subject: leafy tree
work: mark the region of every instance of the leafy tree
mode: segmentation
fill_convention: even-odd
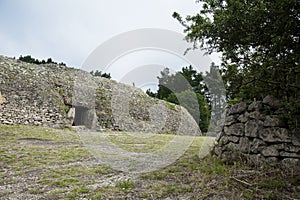
[[[199,73],[190,66],[188,67],[183,67],[181,71],[171,74],[169,68],[166,68],[161,71],[159,77],[157,77],[159,82],[157,94],[153,92],[149,89],[145,92],[150,96],[165,100],[172,103],[179,104],[187,109],[194,118],[199,124],[200,129],[204,132],[208,131],[208,127],[210,118],[210,108],[208,104],[207,99],[203,97],[206,93],[208,88],[204,83],[204,80],[201,73]]]
[[[300,0],[247,0],[243,1],[239,0],[199,0],[202,4],[202,10],[193,16],[187,16],[184,20],[177,12],[173,13],[173,17],[177,19],[185,28],[186,40],[194,43],[193,48],[201,48],[206,49],[209,54],[214,51],[222,53],[222,73],[227,89],[228,98],[233,99],[248,100],[261,99],[265,96],[270,94],[285,102],[286,108],[289,112],[299,116],[299,110],[295,111],[300,101],[300,69],[299,65],[300,61]]]
[[[151,97],[157,97],[157,93],[151,91],[150,87],[149,89],[146,90],[146,94],[147,94]]]
[[[205,99],[202,95],[198,93],[198,94],[191,90],[187,90],[177,93],[173,93],[168,96],[165,100],[172,103],[180,105],[187,109],[187,110],[199,124],[200,130],[207,133],[208,129],[210,121],[210,109]]]
[[[300,47],[299,43],[300,31],[300,2],[297,0],[283,0],[279,1],[269,0],[249,0],[245,1],[235,0],[200,0],[203,4],[201,11],[197,15],[187,17],[184,21],[177,12],[172,15],[179,20],[185,28],[187,34],[186,39],[194,43],[195,47],[199,46],[208,50],[208,52],[217,51],[222,53],[223,57],[223,64],[225,77],[231,88],[230,93],[230,97],[239,97],[243,99],[247,99],[260,98],[265,95],[272,93],[276,96],[287,100],[296,97],[296,90],[299,89],[299,75]],[[257,96],[257,90],[262,94]],[[235,77],[229,78],[229,74]]]
[[[37,59],[33,58],[29,55],[22,57],[24,56],[20,55],[19,60],[24,62],[36,64],[57,64],[57,62],[55,62],[50,58],[47,59],[47,61],[43,60],[41,61]],[[58,65],[61,65],[66,66],[66,64],[62,62]]]

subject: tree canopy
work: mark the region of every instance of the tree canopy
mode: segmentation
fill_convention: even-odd
[[[105,77],[103,78],[111,79],[111,77],[110,73],[104,73],[101,71],[95,70],[97,71],[91,71],[90,74],[94,76]]]
[[[36,64],[57,64],[57,62],[55,62],[50,58],[47,59],[47,61],[43,60],[41,61],[30,56],[31,55],[24,56],[20,55],[19,60],[24,62]],[[59,65],[63,65],[66,66],[66,64],[62,62],[60,63],[59,64]]]
[[[202,6],[200,12],[192,16],[188,16],[183,19],[177,12],[173,13],[173,17],[177,19],[185,28],[186,40],[194,44],[193,48],[201,48],[206,49],[208,53],[219,52],[222,54],[222,77],[227,88],[227,95],[228,99],[239,99],[245,101],[259,100],[268,95],[272,95],[284,102],[288,111],[296,116],[300,111],[300,70],[299,66],[300,58],[300,0],[295,0],[199,0]]]
[[[186,108],[196,121],[199,125],[202,132],[207,132],[209,127],[210,117],[210,108],[209,103],[207,97],[209,96],[208,92],[207,87],[203,81],[202,73],[199,73],[190,66],[186,67],[183,67],[181,71],[176,72],[175,74],[171,74],[169,68],[165,68],[160,72],[160,76],[157,77],[159,82],[158,89],[157,93],[152,92],[150,89],[145,92],[150,96],[165,100],[172,103],[180,105]]]

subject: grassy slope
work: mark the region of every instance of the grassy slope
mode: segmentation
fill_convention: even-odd
[[[54,199],[127,199],[164,199],[168,197],[172,199],[300,199],[300,175],[296,175],[291,172],[285,172],[269,167],[262,168],[248,167],[240,162],[230,166],[221,163],[211,156],[201,159],[199,157],[199,149],[204,138],[198,136],[183,156],[171,165],[160,170],[136,175],[128,174],[111,169],[110,166],[100,164],[85,148],[77,133],[70,130],[60,130],[37,127],[15,126],[0,126],[0,199],[33,199],[37,198]],[[138,141],[129,137],[127,133],[116,133],[109,136],[111,141],[127,150],[138,152],[148,152],[160,147],[168,142],[172,136],[159,135],[150,137],[146,140]],[[144,145],[134,146],[137,142]]]

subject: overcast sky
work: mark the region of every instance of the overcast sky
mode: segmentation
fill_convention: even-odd
[[[195,0],[100,0],[0,0],[0,54],[12,57],[18,57],[21,55],[31,55],[36,58],[41,59],[46,59],[50,57],[57,62],[65,62],[69,66],[80,68],[87,58],[99,45],[113,37],[124,32],[142,28],[158,28],[172,30],[183,34],[183,27],[172,17],[172,13],[175,11],[185,16],[197,13],[200,9],[200,5],[195,3]]]

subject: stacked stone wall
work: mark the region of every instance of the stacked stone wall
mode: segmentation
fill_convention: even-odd
[[[300,169],[300,143],[299,134],[293,133],[287,128],[287,124],[283,119],[284,111],[280,102],[268,95],[263,101],[257,101],[247,104],[243,102],[238,104],[227,106],[226,115],[223,129],[216,139],[217,143],[214,149],[215,154],[224,162],[232,162],[238,159],[245,158],[251,163],[256,164],[269,163],[267,164],[291,168],[298,170]]]

